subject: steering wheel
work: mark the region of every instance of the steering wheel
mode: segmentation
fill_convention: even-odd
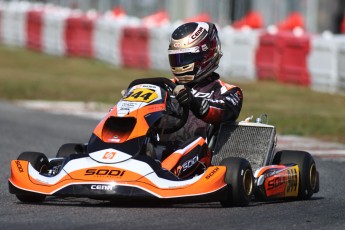
[[[150,84],[155,85],[164,89],[168,92],[168,96],[169,98],[172,93],[173,95],[173,91],[177,85],[170,80],[166,78],[145,78],[141,79],[137,79],[131,82],[127,89],[129,89],[134,86],[136,85],[143,84]],[[179,121],[171,127],[160,128],[159,127],[157,131],[163,134],[169,134],[175,132],[184,126],[187,121],[189,113],[189,107],[190,106],[186,105],[185,106],[181,106],[182,108],[182,112],[180,116],[176,114],[171,115],[179,119]]]

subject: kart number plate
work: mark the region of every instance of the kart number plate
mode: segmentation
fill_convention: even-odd
[[[157,98],[158,98],[158,96],[155,90],[146,88],[139,88],[132,90],[127,96],[122,99],[126,101],[137,102],[144,102],[148,103]]]

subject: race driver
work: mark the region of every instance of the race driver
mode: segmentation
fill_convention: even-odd
[[[222,56],[221,47],[216,26],[212,23],[206,22],[191,22],[179,26],[172,34],[170,41],[168,52],[171,70],[174,76],[173,81],[178,85],[174,91],[175,97],[181,105],[189,106],[190,112],[187,122],[184,127],[173,133],[160,136],[160,142],[165,144],[161,146],[156,146],[156,152],[162,162],[162,166],[167,168],[181,178],[190,177],[202,171],[211,164],[212,153],[208,147],[207,140],[211,126],[216,126],[225,121],[235,121],[238,117],[241,111],[243,96],[241,89],[236,86],[228,84],[220,80],[220,76],[214,71],[218,68],[219,62]],[[185,151],[178,161],[174,163],[175,156],[172,153],[178,149],[184,149]]]

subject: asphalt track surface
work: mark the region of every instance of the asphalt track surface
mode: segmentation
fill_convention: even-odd
[[[0,166],[0,229],[345,229],[345,162],[342,157],[334,159],[330,158],[315,158],[320,177],[320,192],[307,201],[283,201],[267,203],[252,202],[248,207],[240,208],[223,208],[217,203],[187,204],[164,205],[154,204],[123,204],[77,198],[59,199],[50,197],[42,204],[25,204],[18,201],[15,196],[8,192],[8,179],[10,172],[10,161],[17,158],[21,151],[37,151],[46,153],[48,157],[53,157],[61,144],[68,142],[86,142],[93,128],[97,124],[97,120],[64,115],[51,114],[22,108],[0,101],[0,151],[1,155]]]

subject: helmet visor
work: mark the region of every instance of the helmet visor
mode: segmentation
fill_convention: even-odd
[[[204,52],[184,52],[184,50],[169,50],[169,62],[171,67],[180,67],[194,63],[194,62],[203,60],[204,56]],[[187,49],[186,49],[186,51],[191,51]]]

